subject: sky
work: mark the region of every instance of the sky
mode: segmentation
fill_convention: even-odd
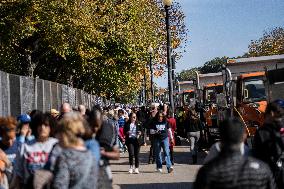
[[[248,51],[248,46],[251,40],[255,40],[261,37],[265,30],[280,26],[284,27],[284,0],[173,0],[180,3],[186,16],[185,23],[189,31],[188,36],[188,41],[186,52],[182,54],[183,56],[177,63],[177,72],[194,67],[203,65],[205,62],[214,58],[223,56],[234,57],[242,55]],[[167,72],[163,77],[155,78],[155,82],[161,87],[167,87]]]

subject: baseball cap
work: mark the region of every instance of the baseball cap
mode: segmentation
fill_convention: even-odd
[[[30,123],[31,121],[31,117],[27,114],[23,114],[19,116],[18,116],[17,120],[21,123]]]
[[[55,109],[51,109],[50,113],[53,114],[60,114],[58,113],[60,112]]]
[[[278,100],[273,101],[282,108],[284,108],[284,100],[280,99],[276,99]]]

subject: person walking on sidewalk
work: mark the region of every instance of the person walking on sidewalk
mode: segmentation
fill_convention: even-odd
[[[196,112],[192,107],[189,111],[185,124],[185,128],[187,135],[188,138],[190,142],[190,150],[192,155],[193,163],[194,164],[198,163],[197,162],[197,156],[198,148],[197,144],[199,140],[200,136],[200,120]]]
[[[151,141],[149,155],[148,164],[154,164],[155,160],[155,156],[154,143],[154,136],[150,131],[151,127],[155,121],[156,117],[158,113],[157,105],[153,104],[151,106],[150,115],[149,113],[149,118],[145,124],[149,133],[149,137],[150,143]]]
[[[136,174],[139,174],[139,159],[140,145],[143,144],[142,130],[143,130],[142,126],[141,125],[137,120],[137,117],[135,113],[131,113],[129,117],[131,119],[125,124],[124,129],[124,133],[126,140],[126,144],[128,148],[129,156],[129,162],[130,166],[129,173],[132,174],[134,169],[134,173]],[[135,159],[135,170],[133,167],[133,156]]]
[[[275,178],[276,183],[279,189],[284,187],[284,164],[283,166],[284,158],[284,122],[283,124],[284,117],[284,113],[283,109],[284,105],[284,100],[278,100],[268,104],[264,115],[265,119],[264,124],[261,128],[258,129],[254,138],[254,142],[253,155],[254,157],[259,159],[268,164]]]
[[[177,127],[176,124],[176,118],[175,120],[174,115],[172,111],[169,111],[168,115],[167,120],[169,124],[169,126],[172,132],[173,136],[173,140],[172,141],[169,135],[170,149],[171,162],[173,166],[174,164],[174,154],[175,138],[174,134],[175,132]],[[170,135],[170,132],[169,133]]]
[[[159,112],[156,117],[154,122],[151,126],[150,129],[150,133],[153,134],[154,138],[154,149],[155,151],[157,171],[162,172],[162,162],[161,153],[161,149],[162,147],[165,155],[166,164],[168,172],[169,173],[171,173],[173,171],[173,167],[170,158],[169,146],[168,131],[169,133],[171,142],[173,142],[173,134],[166,119],[166,116],[162,113],[164,112]]]

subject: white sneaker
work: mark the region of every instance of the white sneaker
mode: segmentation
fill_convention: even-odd
[[[164,171],[161,169],[156,169],[157,172],[162,173]]]
[[[129,170],[130,175],[131,174],[133,173],[133,169],[131,167]]]
[[[135,174],[139,174],[139,172],[138,168],[135,168],[134,172]]]

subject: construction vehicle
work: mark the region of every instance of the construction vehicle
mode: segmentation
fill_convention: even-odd
[[[248,135],[253,137],[257,128],[263,125],[264,121],[264,114],[267,104],[265,85],[265,72],[255,72],[253,73],[242,74],[237,77],[236,81],[233,81],[231,90],[235,90],[231,92],[228,92],[232,94],[231,99],[235,99],[234,102],[232,101],[229,103],[235,103],[230,107],[233,108],[234,115],[238,115],[242,119],[246,126]]]
[[[278,85],[273,85],[268,82],[268,75],[270,72],[270,78],[274,77],[281,74],[281,68],[284,68],[284,55],[275,55],[273,56],[256,57],[235,59],[229,59],[228,62],[222,71],[222,76],[223,84],[218,87],[223,86],[223,95],[221,89],[212,96],[213,97],[207,95],[211,92],[206,92],[206,84],[203,88],[199,88],[203,93],[203,103],[206,108],[205,115],[209,141],[216,138],[218,139],[218,128],[219,122],[230,116],[237,116],[241,118],[246,125],[248,136],[254,136],[257,129],[263,125],[264,121],[264,113],[268,102],[270,102],[277,97],[284,99],[284,86],[282,92],[275,92],[280,90],[275,87],[280,85],[276,82]],[[276,77],[275,81],[281,81],[282,80]],[[272,71],[277,70],[279,71]]]
[[[271,93],[275,94],[276,88],[273,89],[271,84],[269,84],[268,79],[268,72],[272,78],[271,73],[277,76],[280,72],[275,70],[279,70],[279,67],[284,67],[284,56],[278,56],[256,57],[242,59],[234,59],[235,62],[232,62],[232,60],[228,60],[228,64],[224,67],[223,72],[223,76],[227,103],[230,113],[227,113],[227,116],[235,115],[241,118],[246,126],[247,130],[247,134],[251,137],[255,135],[256,130],[264,124],[264,113],[266,109],[268,102],[271,102],[272,98],[269,98]],[[239,68],[239,73],[232,73],[230,68],[237,69],[233,68],[238,61],[241,63],[245,63],[248,68],[250,66],[254,69],[251,72],[250,69],[240,70],[241,66]],[[258,61],[262,64],[258,67],[256,66]],[[277,96],[284,98],[284,93]],[[235,76],[233,80],[233,75]]]
[[[216,103],[217,97],[220,93],[223,93],[223,85],[221,81],[222,81],[222,73],[218,73],[200,74],[196,71],[196,85],[197,91],[198,91],[196,96],[198,97],[197,100],[201,105],[202,109],[201,110],[202,116],[204,120],[200,120],[204,122],[205,126],[205,137],[208,144],[210,144],[214,142],[219,138],[218,121],[218,107]]]
[[[284,68],[280,68],[282,69],[268,70],[266,70],[266,81],[265,86],[267,90],[267,100],[270,102],[281,99],[284,99]]]
[[[183,106],[192,106],[195,102],[195,91],[193,90],[184,90],[182,94]]]
[[[195,102],[195,85],[194,87],[193,81],[180,81],[182,82],[178,82],[178,93],[177,91],[175,95],[176,97],[176,107],[183,108],[187,108],[188,106],[192,106]]]

